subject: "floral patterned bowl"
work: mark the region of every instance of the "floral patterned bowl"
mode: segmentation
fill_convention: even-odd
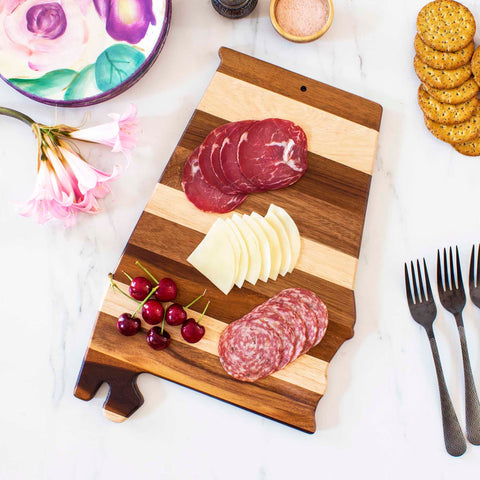
[[[0,77],[17,90],[30,98],[49,105],[68,106],[84,106],[99,103],[120,94],[139,80],[151,66],[163,47],[169,28],[172,8],[171,0],[0,0]]]

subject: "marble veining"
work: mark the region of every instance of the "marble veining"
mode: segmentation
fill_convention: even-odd
[[[103,122],[110,111],[122,111],[128,102],[137,103],[142,122],[141,140],[127,173],[112,185],[112,194],[102,202],[103,212],[94,217],[83,216],[72,231],[56,225],[39,226],[15,214],[15,205],[28,197],[35,178],[35,142],[27,127],[10,119],[0,118],[0,265],[0,294],[3,331],[0,340],[0,372],[3,388],[0,402],[0,479],[119,479],[283,480],[322,474],[322,478],[421,479],[476,478],[480,457],[480,447],[471,446],[460,460],[448,456],[444,450],[438,394],[433,363],[425,334],[409,315],[404,296],[403,261],[425,256],[434,279],[436,248],[459,244],[466,278],[471,245],[480,242],[478,207],[479,159],[463,157],[428,133],[416,101],[418,82],[412,68],[416,13],[426,1],[362,0],[335,0],[335,16],[331,29],[319,41],[304,45],[289,43],[275,32],[268,17],[269,0],[260,0],[252,16],[234,22],[218,15],[207,1],[174,0],[171,30],[164,49],[150,72],[129,91],[108,102],[86,109],[57,109],[35,103],[0,83],[0,105],[19,109],[42,122],[81,125],[88,111],[90,124]],[[109,389],[104,385],[89,404],[72,397],[74,385],[107,283],[107,274],[114,269],[131,232],[187,123],[218,65],[217,49],[228,46],[383,104],[384,112],[356,282],[357,320],[354,337],[341,348],[329,367],[329,386],[316,412],[317,432],[311,436],[144,373],[138,382],[146,403],[130,420],[119,426],[104,419],[100,410]],[[445,374],[456,411],[464,428],[463,372],[457,331],[451,315],[439,308],[435,327]],[[465,325],[475,379],[480,389],[480,311],[469,303],[465,311]],[[106,170],[113,158],[106,148],[88,149],[90,160]],[[473,0],[465,0],[480,23],[480,5]]]

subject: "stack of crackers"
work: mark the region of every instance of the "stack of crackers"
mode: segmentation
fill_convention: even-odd
[[[417,33],[414,44],[416,53],[414,64],[415,71],[422,83],[418,91],[418,101],[424,116],[426,126],[433,135],[450,144],[460,153],[472,156],[480,156],[480,102],[478,98],[480,79],[480,50],[475,51],[474,38],[476,27],[475,20],[470,10],[463,5],[452,0],[436,0],[423,7],[417,18]]]

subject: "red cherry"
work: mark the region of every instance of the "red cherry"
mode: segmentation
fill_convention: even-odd
[[[130,336],[134,335],[139,332],[141,325],[140,320],[131,316],[129,313],[124,313],[118,317],[117,324],[117,328],[120,333],[126,336]]]
[[[158,288],[155,294],[156,299],[163,302],[172,301],[176,298],[177,292],[177,287],[175,283],[172,279],[168,278],[163,278],[158,284]]]
[[[155,300],[150,299],[143,305],[142,310],[142,316],[146,323],[151,325],[155,325],[159,323],[163,320],[164,313],[164,309],[163,305],[159,302]]]
[[[147,342],[149,346],[155,350],[161,350],[167,348],[170,343],[170,336],[166,330],[162,330],[160,327],[156,326],[150,329],[147,334]]]
[[[166,322],[170,325],[174,325],[174,326],[182,324],[187,318],[187,313],[179,303],[174,303],[168,307],[166,311]]]
[[[136,277],[130,282],[129,292],[132,298],[140,301],[145,299],[152,290],[152,285],[150,281],[144,277]]]
[[[205,333],[205,329],[203,325],[201,325],[192,318],[190,318],[183,322],[181,329],[182,336],[187,342],[192,343],[196,343],[203,337]]]

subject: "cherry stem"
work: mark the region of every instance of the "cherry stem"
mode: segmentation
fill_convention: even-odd
[[[184,307],[185,309],[190,307],[191,306],[195,303],[205,295],[207,290],[205,289],[203,293],[191,302],[186,306]]]
[[[159,283],[157,279],[150,273],[146,267],[145,267],[137,260],[135,263],[157,284]]]
[[[136,303],[140,303],[140,302],[127,294],[122,290],[118,286],[113,280],[113,276],[110,272],[109,276],[110,282],[113,289],[115,290],[115,289],[128,298],[136,302]]]
[[[158,288],[158,284],[156,287],[154,287],[144,300],[140,303],[135,311],[132,315],[132,319],[134,317],[143,306],[150,298],[155,292]]]
[[[128,274],[124,271],[121,272],[127,277],[130,282],[134,281],[133,280],[133,278]]]
[[[197,324],[200,324],[200,322],[202,319],[204,315],[210,304],[210,302],[209,300],[205,307],[202,313],[197,322]]]
[[[164,327],[166,316],[166,309],[164,309],[163,320],[162,319],[161,331],[162,336],[164,331]]]

